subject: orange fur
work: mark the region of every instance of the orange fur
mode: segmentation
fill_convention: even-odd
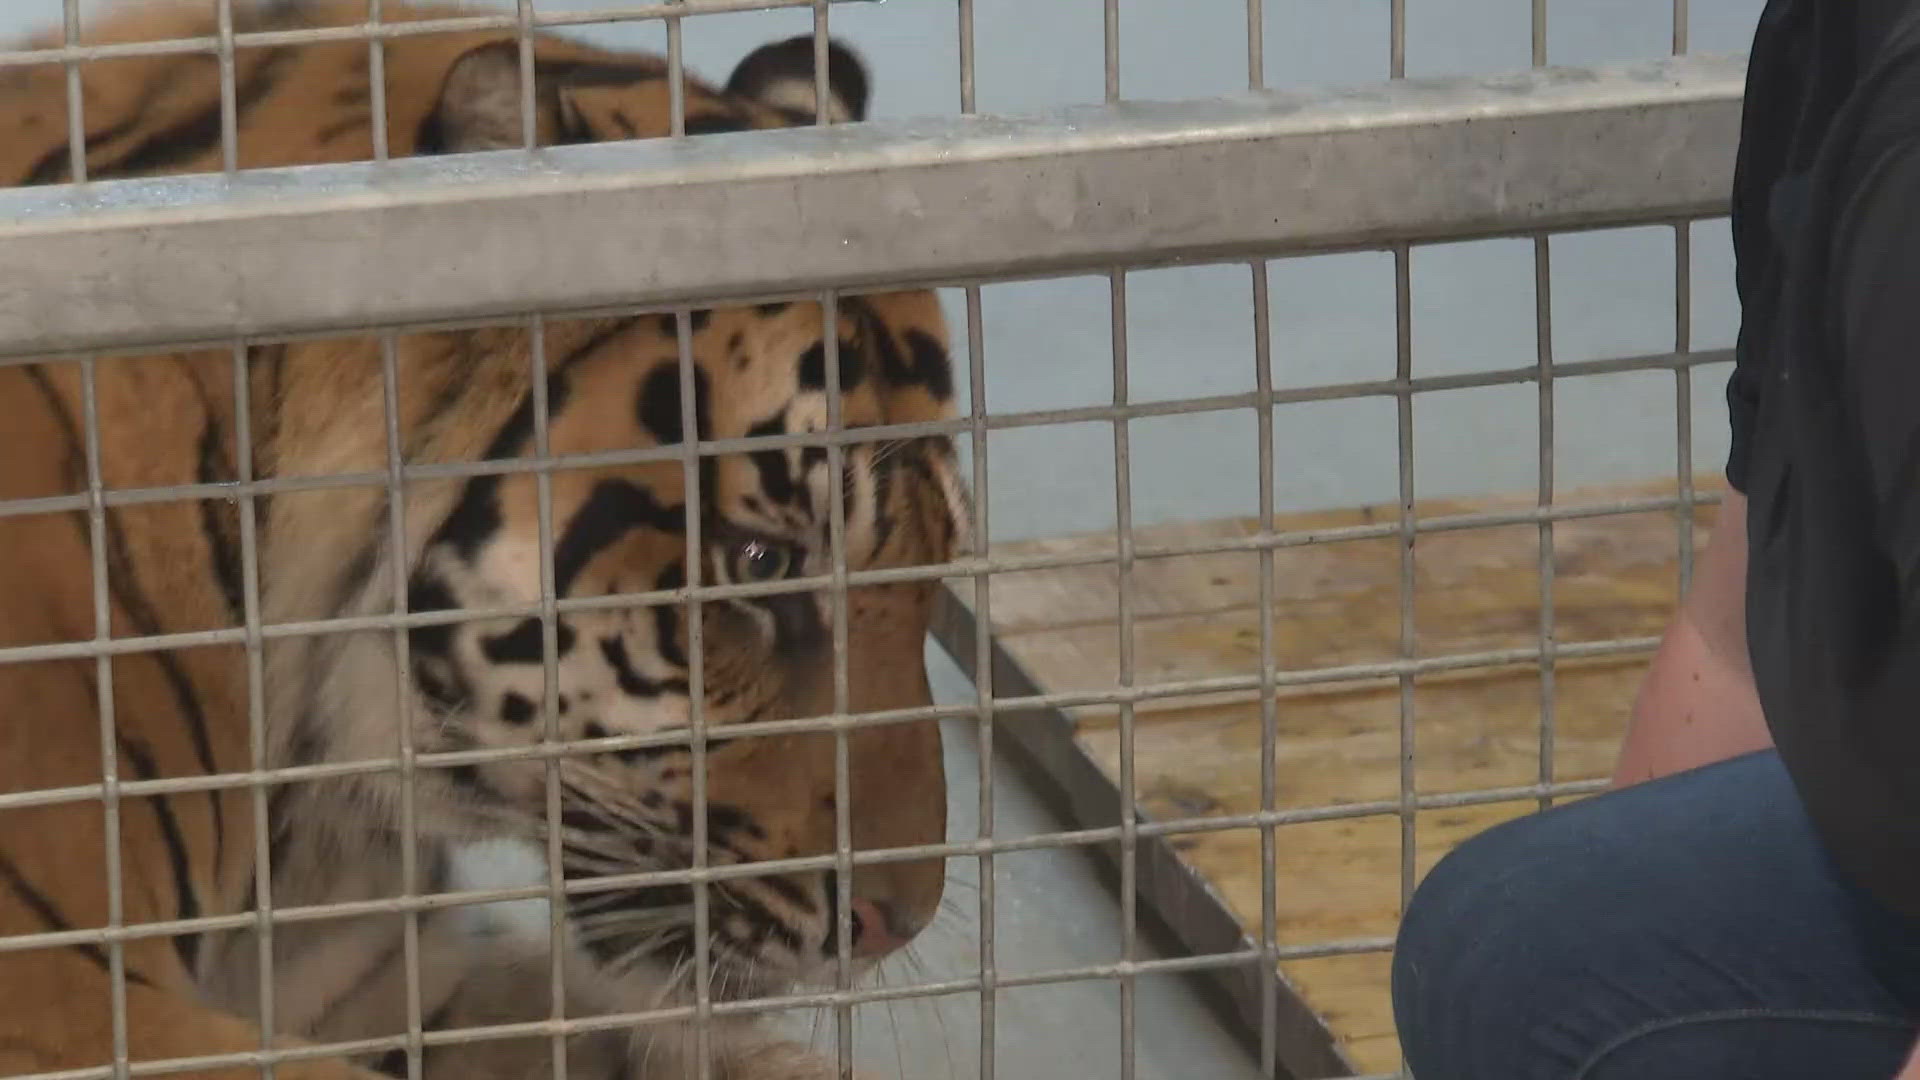
[[[98,440],[86,432],[86,371],[76,361],[0,367],[0,501],[83,494],[92,468],[108,491],[240,479],[242,428],[254,477],[383,474],[389,464],[382,350],[371,337],[247,346],[243,418],[227,351],[99,360],[92,368]],[[406,716],[421,751],[535,744],[546,726],[495,715],[523,668],[472,660],[514,629],[504,625],[415,631],[413,698],[398,708],[392,632],[275,639],[256,688],[240,644],[126,652],[107,662],[120,782],[246,772],[255,760],[248,701],[262,692],[268,765],[316,764],[388,755]],[[256,499],[258,607],[266,624],[392,612],[396,576],[483,607],[538,598],[539,482],[527,475],[410,483],[401,506],[406,550],[388,551],[388,497],[374,485],[278,493]],[[112,638],[188,633],[243,625],[240,502],[216,498],[113,506],[97,538],[85,509],[0,517],[0,648],[93,640],[95,543],[104,557]],[[104,1066],[114,1054],[110,967],[126,969],[125,1036],[132,1061],[259,1050],[251,932],[128,939],[119,951],[85,942],[0,953],[0,1073]],[[231,786],[118,800],[120,923],[130,926],[253,910],[254,793]],[[529,438],[505,439],[530,401],[530,340],[522,328],[403,335],[397,347],[399,453],[412,464],[534,454]],[[600,453],[667,444],[661,401],[678,402],[676,334],[669,318],[647,316],[555,322],[545,328],[553,454]],[[238,162],[243,169],[372,158],[365,44],[241,49],[236,59]],[[83,74],[88,173],[96,179],[221,169],[217,60],[197,55],[100,61]],[[824,426],[824,406],[804,374],[825,328],[817,304],[699,312],[693,337],[708,439],[804,431]],[[511,146],[520,129],[511,32],[397,37],[384,48],[392,155]],[[273,787],[274,905],[391,896],[398,782],[387,773]],[[805,734],[717,742],[709,757],[708,796],[736,816],[712,857],[739,862],[830,853],[835,837],[833,736]],[[0,938],[107,926],[108,819],[95,800],[0,811]],[[650,733],[685,725],[666,674],[691,632],[641,611],[569,614],[566,633],[580,637],[555,690],[573,709],[546,719],[568,738]],[[563,596],[668,590],[689,552],[668,523],[601,522],[608,491],[671,509],[687,498],[683,462],[674,458],[551,473],[551,541],[594,536]],[[847,447],[849,569],[941,563],[956,549],[965,508],[946,439]],[[840,313],[847,426],[912,423],[952,416],[945,327],[932,294],[912,291],[847,301]],[[97,783],[102,776],[100,665],[88,658],[0,664],[0,794]],[[780,620],[745,602],[701,605],[706,716],[720,741],[726,725],[831,712],[831,650],[790,647]],[[798,451],[775,453],[800,487],[783,497],[769,487],[769,454],[720,457],[703,477],[701,573],[710,582],[771,541],[820,574],[823,484]],[[663,62],[541,36],[538,129],[542,142],[667,136]],[[854,843],[861,849],[943,841],[945,800],[937,727],[924,723],[862,728],[850,735]],[[389,1006],[324,989],[360,941],[386,932],[375,920],[283,928],[274,1041],[373,1037],[404,1029]],[[547,772],[537,760],[424,772],[417,789],[425,865],[467,839],[539,839]],[[857,587],[847,597],[850,707],[859,712],[927,704],[921,654],[935,583]],[[66,70],[52,65],[0,73],[0,179],[13,185],[67,180]],[[522,956],[492,958],[439,924],[422,938],[430,991],[456,1001],[464,980],[493,979],[453,1021],[545,1017],[546,969]],[[784,73],[772,57],[734,92],[689,80],[689,118],[742,129],[790,125],[811,72]],[[564,766],[627,813],[689,798],[688,753],[636,755],[613,750]],[[923,926],[939,903],[945,870],[933,859],[859,868],[854,895],[892,908],[908,932]],[[212,36],[211,0],[130,5],[87,36],[96,43]],[[365,0],[320,0],[302,5],[237,6],[238,30],[347,25],[365,18]],[[814,1075],[819,1063],[796,1051],[724,1036],[720,1074],[763,1080]],[[771,891],[751,896],[812,955],[823,949],[824,920]],[[577,1005],[624,1007],[663,988],[608,970]],[[616,639],[638,672],[621,673],[619,708],[589,704],[613,676],[578,674]],[[320,1058],[277,1065],[292,1080],[373,1080],[365,1061]],[[485,1050],[428,1057],[429,1071],[486,1071]],[[419,681],[461,664],[462,697],[441,702]],[[388,3],[386,21],[446,17],[460,9]],[[864,108],[864,78],[829,106],[852,119]],[[795,887],[832,903],[819,875],[794,875]],[[459,516],[478,504],[490,515],[484,530]],[[239,1080],[253,1068],[205,1070]]]

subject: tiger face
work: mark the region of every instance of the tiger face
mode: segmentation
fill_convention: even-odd
[[[833,713],[836,616],[830,590],[814,587],[701,602],[696,618],[680,603],[573,610],[555,616],[551,645],[558,682],[547,693],[545,631],[539,619],[416,627],[410,634],[411,682],[440,728],[471,747],[532,746],[552,731],[571,741],[688,731],[697,699],[706,729],[707,863],[717,866],[832,853],[837,827],[835,737],[824,733],[729,738],[729,727]],[[573,599],[676,590],[696,579],[703,584],[765,586],[834,574],[834,487],[840,496],[839,546],[849,572],[937,564],[952,556],[966,508],[947,440],[927,438],[846,445],[838,476],[820,445],[699,458],[691,479],[684,460],[553,472],[550,485],[551,595]],[[828,422],[820,304],[694,314],[694,411],[700,441],[825,432]],[[695,797],[692,748],[681,744],[612,747],[561,761],[562,843],[570,876],[592,876],[691,867]],[[647,317],[616,324],[556,369],[549,386],[549,450],[560,456],[687,443],[674,317]],[[542,585],[539,480],[523,473],[469,482],[427,543],[408,587],[411,610],[483,609],[539,601]],[[951,394],[939,308],[926,293],[846,299],[837,318],[842,422],[850,428],[937,418]],[[832,871],[721,881],[710,892],[713,957],[726,985],[742,993],[820,976],[836,958],[837,884]],[[946,803],[938,724],[924,722],[858,728],[848,734],[852,843],[865,850],[944,841]],[[923,651],[935,581],[854,586],[844,600],[848,710],[859,713],[928,705]],[[583,947],[616,972],[647,962],[677,963],[692,954],[693,899],[688,886],[663,885],[575,895],[570,906]],[[852,956],[876,961],[912,938],[935,914],[945,875],[938,860],[859,867],[853,874]],[[478,790],[543,813],[545,766],[518,763],[479,767],[467,779]],[[531,433],[509,424],[515,442],[492,451],[526,453]]]
[[[834,733],[739,734],[738,727],[835,713],[836,636],[845,637],[845,709],[858,714],[930,704],[923,652],[936,580],[855,585],[837,606],[830,589],[782,584],[848,572],[938,564],[951,558],[966,531],[967,503],[947,437],[846,443],[837,471],[825,446],[780,446],[695,456],[691,443],[827,432],[827,359],[837,358],[839,423],[847,429],[948,419],[954,412],[947,330],[935,296],[923,291],[845,297],[831,317],[817,302],[700,310],[684,316],[693,362],[682,371],[679,316],[654,314],[550,323],[545,332],[545,394],[500,389],[531,370],[525,334],[419,336],[401,347],[422,377],[414,398],[501,402],[484,428],[425,406],[403,418],[410,456],[473,459],[662,452],[635,463],[481,475],[409,491],[404,590],[411,613],[453,612],[582,600],[551,618],[434,622],[408,631],[406,672],[416,748],[459,751],[690,733],[696,718],[705,731],[703,775],[690,738],[584,747],[557,760],[496,760],[421,773],[422,820],[459,819],[468,835],[543,834],[551,777],[559,782],[561,848],[569,880],[694,867],[697,787],[705,786],[705,863],[717,867],[832,854],[843,809],[856,851],[943,842],[947,799],[938,723],[866,724],[846,732],[849,806],[841,807]],[[837,969],[839,879],[830,868],[714,881],[707,889],[714,993],[738,997],[826,979]],[[692,887],[668,884],[577,893],[567,901],[573,939],[614,983],[655,987],[696,951]],[[653,63],[576,54],[539,66],[537,127],[547,143],[667,135],[667,81]],[[806,38],[757,50],[720,91],[688,84],[688,131],[783,126],[813,119],[813,44]],[[452,65],[438,106],[420,127],[422,151],[518,146],[521,130],[518,52],[489,43]],[[901,948],[932,920],[944,891],[944,862],[937,859],[859,865],[851,872],[851,955],[862,968]],[[344,756],[322,738],[388,748],[371,660],[366,643],[306,654],[328,722],[285,737],[293,759]],[[831,112],[848,121],[864,117],[867,77],[854,55],[834,45]],[[648,604],[591,604],[594,599],[697,585],[753,587],[753,595]],[[325,520],[278,518],[284,551],[335,526]],[[280,433],[287,446],[331,446],[337,421]],[[359,583],[369,606],[393,588],[371,573]]]

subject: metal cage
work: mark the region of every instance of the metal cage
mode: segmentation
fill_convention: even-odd
[[[977,511],[974,554],[945,566],[862,574],[844,563],[810,586],[837,591],[841,642],[847,585],[914,578],[947,582],[935,638],[975,684],[974,700],[906,713],[848,715],[845,655],[836,666],[836,715],[763,727],[837,732],[843,796],[847,731],[931,717],[972,731],[978,745],[979,834],[933,848],[854,852],[842,797],[838,852],[822,868],[934,855],[979,863],[975,970],[954,978],[808,993],[798,1003],[833,1010],[845,1069],[854,1007],[944,996],[978,1001],[982,1078],[995,1072],[996,1005],[1009,989],[1083,980],[1118,987],[1120,1077],[1135,1076],[1139,980],[1174,973],[1197,982],[1240,1034],[1260,1076],[1352,1076],[1356,1066],[1279,968],[1283,961],[1389,950],[1381,935],[1283,943],[1275,930],[1287,825],[1360,819],[1398,821],[1402,899],[1418,880],[1422,811],[1493,803],[1545,804],[1597,788],[1556,772],[1556,664],[1650,651],[1646,635],[1563,642],[1555,628],[1555,530],[1573,522],[1637,512],[1671,519],[1683,585],[1691,570],[1695,508],[1715,500],[1694,484],[1695,370],[1730,357],[1692,342],[1693,228],[1725,213],[1744,71],[1737,58],[1689,55],[1687,2],[1674,0],[1670,57],[1575,68],[1549,66],[1546,0],[1532,3],[1531,67],[1491,76],[1407,78],[1408,3],[1387,7],[1386,78],[1335,89],[1266,90],[1267,3],[1246,3],[1246,94],[1165,103],[1122,95],[1122,3],[1104,0],[1104,100],[1031,115],[985,115],[976,108],[976,0],[912,0],[948,13],[959,53],[955,116],[476,155],[249,172],[236,169],[234,51],[253,45],[364,39],[377,76],[385,43],[402,34],[639,23],[662,26],[677,88],[684,25],[711,14],[796,8],[823,34],[854,11],[820,0],[696,0],[555,13],[527,0],[496,15],[422,23],[369,22],[330,30],[235,34],[228,0],[214,38],[84,47],[80,0],[64,0],[66,47],[0,53],[0,67],[55,61],[68,66],[71,132],[86,131],[78,89],[81,64],[172,50],[217,56],[223,75],[224,173],[154,180],[87,182],[84,152],[72,156],[73,184],[0,193],[0,364],[71,362],[82,370],[91,425],[95,372],[143,350],[229,349],[241,402],[249,347],[308,336],[380,334],[393,441],[396,339],[407,333],[458,326],[522,325],[600,311],[657,311],[678,320],[682,372],[691,370],[689,313],[709,303],[842,298],[907,283],[953,290],[964,329],[969,414],[954,422],[710,442],[571,458],[547,453],[543,407],[534,455],[509,462],[408,464],[393,447],[387,469],[361,475],[255,479],[245,453],[236,480],[117,491],[100,483],[98,430],[88,429],[89,488],[80,494],[0,504],[0,515],[81,513],[97,526],[124,509],[186,499],[239,501],[248,574],[256,566],[252,503],[271,494],[536,472],[618,463],[677,460],[697,487],[700,457],[813,443],[837,459],[856,442],[944,432],[968,446]],[[120,799],[241,787],[261,793],[308,773],[271,769],[260,748],[259,652],[263,641],[304,635],[391,631],[404,658],[408,628],[450,621],[436,612],[263,625],[250,579],[245,626],[134,638],[108,633],[105,550],[94,541],[97,628],[90,640],[0,649],[0,664],[83,658],[99,663],[102,738],[113,745],[112,656],[213,645],[244,645],[251,658],[255,759],[248,772],[179,779],[128,779],[107,751],[97,785],[0,794],[0,809],[98,802],[113,832]],[[1072,276],[1104,278],[1111,340],[1111,399],[1066,407],[990,410],[983,287]],[[1425,374],[1414,363],[1412,259],[1422,247],[1495,238],[1531,242],[1537,347],[1529,364]],[[1247,389],[1145,400],[1129,391],[1129,275],[1156,267],[1241,267],[1254,310]],[[1634,225],[1672,230],[1672,348],[1569,361],[1555,357],[1550,238]],[[1136,422],[1198,414],[1252,417],[1258,461],[1257,529],[1195,544],[1142,540],[1133,521]],[[1013,555],[996,548],[988,521],[991,436],[1071,423],[1111,431],[1113,534],[1097,549]],[[1272,261],[1367,251],[1391,260],[1393,369],[1307,386],[1275,385]],[[1368,539],[1398,546],[1398,655],[1355,663],[1298,667],[1274,658],[1277,553]],[[1257,563],[1260,664],[1240,674],[1142,677],[1136,651],[1134,573],[1144,561],[1236,553]],[[1135,776],[1136,711],[1146,703],[1236,693],[1259,703],[1260,805],[1256,812],[1154,818],[1143,811]],[[1675,420],[1672,494],[1570,503],[1556,484],[1555,395],[1576,379],[1631,372],[1672,378]],[[1394,450],[1398,513],[1367,523],[1303,529],[1275,527],[1276,410],[1347,399],[1390,405],[1395,420],[1373,435]],[[1415,547],[1434,536],[1505,527],[1537,533],[1539,621],[1527,645],[1428,654],[1416,642]],[[1537,443],[1498,449],[1538,462],[1531,504],[1430,517],[1416,510],[1415,403],[1428,395],[1500,385],[1537,395]],[[1422,791],[1415,683],[1434,674],[1506,665],[1538,670],[1538,770],[1526,783],[1474,790]],[[1120,910],[1120,956],[1067,970],[1008,972],[996,948],[995,858],[1042,849],[1080,849],[1106,862]],[[1371,681],[1398,687],[1398,791],[1283,806],[1270,764],[1283,737],[1279,689]],[[989,583],[1009,573],[1097,567],[1116,581],[1117,678],[1091,689],[1050,689],[997,640]],[[122,924],[118,859],[108,859],[109,926],[0,940],[0,951],[88,942],[118,963],[123,942],[185,931],[277,926],[339,913],[274,907],[263,884],[258,912],[151,925]],[[1180,850],[1180,838],[1231,829],[1258,835],[1260,918],[1252,933]],[[752,590],[699,582],[682,589],[585,600],[556,597],[458,617],[542,619],[551,666],[555,616],[614,603],[699,605]],[[995,835],[995,784],[1032,784],[1069,828],[1029,836]],[[368,909],[413,913],[455,903],[558,899],[557,884],[400,898]],[[1111,709],[1119,740],[1117,771],[1076,743],[1070,709]],[[221,1064],[221,1059],[128,1062],[120,1015],[120,1058],[109,1067],[30,1080],[160,1075]],[[423,755],[402,744],[391,761],[328,768],[412,771],[509,756],[505,750]],[[416,1000],[407,1037],[352,1047],[407,1051],[416,1077],[421,1046],[490,1033],[423,1034]],[[643,875],[645,881],[703,886],[736,871],[697,858],[692,870]],[[646,1018],[557,1018],[510,1033],[554,1036]],[[262,1049],[223,1062],[254,1066],[333,1050]],[[696,660],[692,743],[697,764],[706,741]],[[697,1017],[768,1008],[711,1002],[702,992]],[[606,750],[673,741],[633,735],[601,741]],[[512,754],[555,760],[569,748],[546,742]]]

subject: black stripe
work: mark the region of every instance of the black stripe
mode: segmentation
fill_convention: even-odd
[[[791,951],[797,954],[804,948],[800,935],[790,927],[761,902],[748,894],[741,887],[745,882],[737,881],[725,884],[715,883],[715,894],[723,901],[722,907],[731,905],[760,926],[770,936],[776,937]]]
[[[340,137],[349,133],[370,128],[372,117],[370,112],[360,112],[347,115],[320,129],[316,134],[316,142],[321,145],[329,145]]]
[[[952,398],[954,391],[951,358],[945,346],[931,335],[920,329],[908,329],[904,335],[912,359],[903,372],[908,383],[921,385],[938,401],[944,403]]]
[[[249,380],[256,363],[267,365],[267,385],[264,402],[257,399],[264,395],[250,394],[249,407],[259,418],[259,422],[250,424],[254,445],[248,448],[253,476],[249,479],[259,479],[263,472],[263,464],[277,465],[277,441],[280,424],[284,375],[289,349],[286,344],[249,347],[247,354]],[[256,525],[263,527],[270,523],[271,494],[259,494],[254,499]]]
[[[179,824],[165,795],[150,797],[167,852],[174,880],[178,918],[184,920],[198,918],[200,908],[191,879],[191,859]],[[130,737],[118,736],[117,742],[141,780],[153,780],[158,775],[153,758],[144,746]],[[201,939],[199,934],[174,935],[173,944],[188,972],[196,972]]]
[[[162,633],[162,624],[139,587],[116,516],[110,513],[106,517],[107,531],[106,543],[109,568],[109,590],[141,635],[152,636]],[[178,709],[184,717],[199,767],[204,774],[213,775],[218,772],[210,739],[206,712],[177,655],[166,652],[150,653],[159,668]],[[212,812],[216,852],[224,850],[224,808],[219,790],[209,790],[208,796]]]
[[[685,133],[690,136],[742,132],[750,129],[750,125],[744,118],[726,113],[708,113],[688,117],[685,123]]]
[[[69,492],[85,489],[85,449],[79,431],[58,392],[52,385],[43,366],[36,364],[24,367],[24,373],[41,395],[47,408],[52,412],[67,444],[67,456],[65,467]],[[81,520],[83,533],[87,530],[85,514],[76,510],[75,515]]]
[[[602,656],[614,671],[620,690],[632,698],[656,698],[666,692],[687,693],[690,684],[684,679],[655,680],[640,674],[633,665],[623,637],[618,634],[601,639],[600,644]],[[645,749],[666,750],[662,747]]]
[[[466,396],[471,386],[471,373],[480,369],[485,358],[478,346],[479,338],[477,334],[466,333],[451,335],[444,360],[444,375],[431,403],[413,424],[413,430],[418,433],[430,433],[437,429],[445,418]],[[558,393],[565,394],[564,382],[550,379],[549,387],[551,391],[559,381]],[[559,406],[550,399],[549,414]]]
[[[340,579],[332,605],[328,609],[331,616],[337,616],[351,609],[355,599],[370,582],[378,565],[378,555],[386,535],[384,530],[376,528],[369,539],[362,544],[348,561]]]
[[[200,499],[201,529],[209,546],[214,577],[226,603],[230,624],[236,625],[244,621],[243,570],[237,535],[237,522],[222,511],[239,511],[235,504],[213,499]],[[224,446],[224,430],[208,396],[202,392],[202,404],[207,413],[199,442],[196,481],[205,485],[231,480],[234,474],[233,466]]]
[[[679,641],[682,608],[676,604],[658,604],[651,608],[655,623],[655,651],[669,663],[684,669],[689,667],[688,658]],[[676,559],[664,566],[656,577],[655,586],[656,591],[674,591],[685,587],[687,583],[683,560]]]
[[[428,549],[449,543],[463,559],[472,562],[482,544],[494,536],[502,524],[497,496],[502,480],[497,474],[472,478],[465,484],[458,502],[429,538]],[[548,412],[550,416],[564,407],[570,387],[565,375],[572,366],[633,325],[641,316],[631,316],[609,322],[552,366],[547,377]],[[533,395],[529,392],[497,431],[483,454],[486,460],[511,458],[524,454],[534,435]]]
[[[71,141],[64,142],[48,151],[39,159],[20,182],[22,186],[29,186],[61,183],[70,179]],[[143,113],[137,113],[98,132],[85,136],[89,149],[98,143],[120,138],[135,129],[143,121]]]
[[[0,853],[0,880],[4,880],[12,893],[54,932],[72,931],[73,927],[61,914],[53,902],[30,883],[13,862]],[[104,972],[110,972],[111,966],[105,953],[95,944],[83,942],[70,946],[93,962]],[[139,972],[128,969],[125,973],[128,982],[152,988],[152,982]]]
[[[875,556],[885,551],[897,527],[899,516],[891,511],[890,504],[893,485],[896,475],[903,471],[913,471],[909,463],[918,457],[917,448],[909,447],[897,451],[872,472],[874,489],[873,500],[874,536],[870,547]],[[850,499],[845,505],[852,506]]]
[[[543,662],[544,642],[542,621],[535,616],[522,620],[506,633],[481,638],[482,651],[487,660],[496,664],[538,664]],[[555,618],[556,656],[563,657],[570,653],[577,636],[576,631],[562,618]]]
[[[141,635],[152,636],[160,633],[162,624],[138,587],[124,537],[117,524],[117,516],[110,511],[104,516],[109,592]],[[185,717],[201,770],[208,775],[217,773],[204,711],[176,655],[164,651],[152,654],[170,688],[176,704]],[[85,460],[85,451],[75,422],[38,364],[25,369],[55,413],[69,443],[70,463]],[[213,818],[216,853],[224,850],[224,811],[219,790],[208,791]],[[85,511],[75,511],[73,517],[90,544],[91,527]]]
[[[98,172],[102,175],[134,175],[161,170],[182,164],[221,147],[222,136],[222,106],[217,97],[212,104],[184,120],[161,130],[136,144],[130,151],[102,165]],[[286,48],[274,48],[266,54],[235,90],[236,113],[242,118],[274,87],[276,78],[293,54]]]
[[[625,479],[607,479],[596,483],[590,494],[563,531],[554,550],[554,585],[557,596],[568,596],[575,580],[593,558],[622,539],[634,529],[644,527],[671,535],[684,532],[685,510],[679,505],[665,506],[656,501],[650,492]]]
[[[786,877],[770,876],[750,879],[760,886],[778,894],[791,905],[805,912],[811,913],[818,910],[818,905],[810,894]],[[829,893],[830,898],[838,893]]]
[[[657,60],[643,59],[633,62],[577,60],[539,59],[536,65],[536,78],[542,81],[552,80],[570,87],[587,87],[632,85],[659,79],[666,74],[665,66]]]
[[[783,507],[804,503],[807,493],[796,483],[790,468],[786,451],[781,449],[750,451],[747,456],[755,468],[760,482],[760,489],[773,504]],[[749,427],[746,433],[748,437],[757,438],[785,433],[786,422],[784,409]]]

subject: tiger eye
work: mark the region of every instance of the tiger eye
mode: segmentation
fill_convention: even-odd
[[[762,582],[775,580],[785,576],[792,564],[791,552],[784,546],[757,541],[749,541],[737,550],[734,561],[735,576],[743,582]]]

